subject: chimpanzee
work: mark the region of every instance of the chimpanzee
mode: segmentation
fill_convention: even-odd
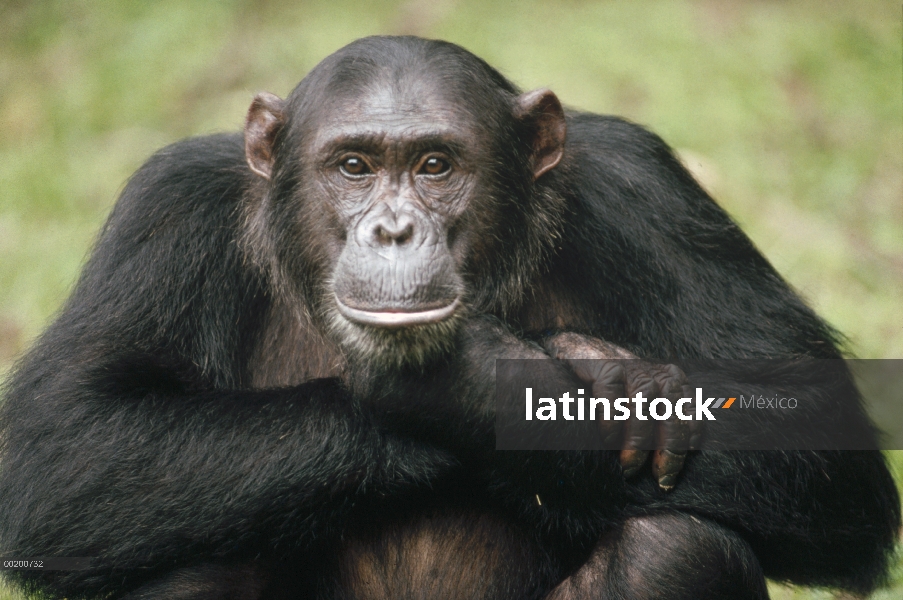
[[[494,358],[545,358],[560,382],[581,384],[568,358],[592,357],[694,358],[839,357],[834,332],[810,311],[655,135],[617,118],[565,111],[549,90],[522,93],[485,62],[454,44],[407,37],[376,37],[356,41],[320,62],[285,100],[260,93],[250,108],[244,135],[216,135],[182,141],[158,152],[132,177],[99,237],[96,248],[62,313],[19,364],[6,387],[1,420],[0,547],[6,556],[91,556],[89,570],[15,573],[18,582],[57,597],[236,599],[269,598],[767,598],[763,577],[866,591],[881,580],[900,522],[898,492],[878,451],[691,451],[697,432],[665,422],[653,460],[632,441],[619,452],[507,452],[494,450]],[[649,366],[623,384],[672,395],[688,383],[681,372]],[[841,407],[854,425],[871,427],[858,405]],[[833,411],[829,392],[814,384],[808,390]]]

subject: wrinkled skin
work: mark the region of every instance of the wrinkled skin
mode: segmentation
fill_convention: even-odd
[[[643,362],[630,352],[611,343],[569,332],[555,335],[547,340],[546,346],[551,357],[566,361],[581,380],[590,383],[593,396],[603,398],[634,397],[639,392],[648,398],[666,397],[673,402],[682,397],[691,397],[691,390],[684,373],[675,365],[657,365]],[[619,459],[627,477],[631,477],[641,469],[647,458],[648,452],[644,450],[654,444],[658,449],[654,453],[652,468],[653,475],[662,489],[668,491],[674,487],[688,450],[698,449],[700,445],[703,421],[682,421],[674,417],[664,422],[643,421],[635,419],[627,421],[626,432],[619,431],[620,427],[612,427],[612,422],[599,421],[603,435],[625,440]]]

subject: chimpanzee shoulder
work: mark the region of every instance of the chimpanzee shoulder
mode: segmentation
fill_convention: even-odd
[[[563,232],[550,270],[560,294],[585,307],[579,311],[586,331],[613,341],[642,355],[722,358],[811,356],[821,358],[838,358],[837,343],[841,338],[802,301],[729,215],[690,174],[672,149],[655,133],[619,117],[570,112],[565,157],[557,170],[549,174],[549,185],[567,198],[568,211]]]
[[[241,134],[224,134],[186,139],[161,149],[130,178],[98,238],[94,250],[61,317],[47,332],[38,346],[76,348],[66,353],[73,359],[113,352],[145,356],[192,365],[209,386],[228,387],[242,384],[247,356],[266,297],[263,284],[255,269],[249,268],[235,232],[240,228],[242,196],[251,182],[244,158],[243,139]]]

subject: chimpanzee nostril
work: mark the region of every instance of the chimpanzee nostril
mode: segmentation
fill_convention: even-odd
[[[382,221],[377,224],[374,229],[374,239],[379,245],[388,246],[393,244],[404,245],[408,243],[413,239],[414,233],[414,225],[412,219],[406,218],[393,221],[395,222]]]

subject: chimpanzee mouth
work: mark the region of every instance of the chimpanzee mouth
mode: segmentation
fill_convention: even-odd
[[[417,311],[409,311],[393,309],[389,310],[365,310],[349,306],[336,296],[335,300],[339,311],[347,320],[363,325],[381,328],[402,328],[441,322],[450,317],[457,311],[461,304],[460,299],[456,298],[449,304],[439,308]]]

